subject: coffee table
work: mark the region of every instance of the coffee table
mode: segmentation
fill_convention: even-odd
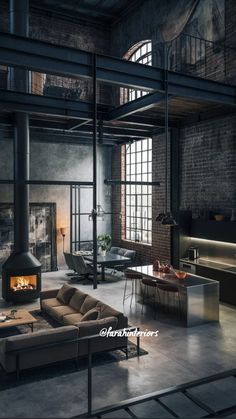
[[[33,331],[33,327],[35,322],[37,322],[37,321],[27,310],[23,309],[19,309],[15,314],[15,318],[10,319],[3,322],[0,322],[0,331],[5,328],[21,326],[22,325],[28,325],[31,329],[32,333]],[[4,314],[7,316],[11,316],[11,311],[4,311]]]

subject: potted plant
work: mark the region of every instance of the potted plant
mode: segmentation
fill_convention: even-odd
[[[111,243],[111,236],[109,234],[103,233],[104,234],[100,234],[97,239],[98,239],[99,245],[101,249],[101,255],[104,256],[106,255],[107,250],[109,250]]]

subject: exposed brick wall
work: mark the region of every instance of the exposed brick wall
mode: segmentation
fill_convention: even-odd
[[[225,0],[225,44],[233,49],[226,49],[226,55],[225,62],[227,79],[229,83],[235,84],[236,72],[236,53],[235,49],[236,45],[236,4],[235,0]]]
[[[211,210],[215,212],[222,212],[230,216],[231,209],[236,207],[236,115],[233,116],[223,117],[219,119],[202,122],[195,125],[189,126],[181,130],[180,145],[180,195],[181,209],[189,209],[198,215],[200,210]]]
[[[124,219],[119,217],[120,211],[124,216],[124,205],[122,205],[122,201],[121,186],[113,186],[112,197],[112,208],[114,213],[112,223],[112,233],[113,245],[115,245],[135,250],[141,263],[152,263],[154,259],[158,257],[162,260],[170,260],[170,228],[162,226],[156,223],[155,219],[158,213],[162,212],[164,208],[165,194],[165,147],[164,136],[157,136],[153,138],[153,180],[157,180],[161,182],[161,187],[153,187],[153,206],[152,210],[153,214],[153,224],[152,245],[147,245],[129,241],[124,239]],[[122,154],[123,150],[119,146],[113,148],[112,171],[112,179],[121,179],[122,175]]]

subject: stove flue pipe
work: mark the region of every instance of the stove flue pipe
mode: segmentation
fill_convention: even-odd
[[[29,180],[29,117],[27,113],[16,112],[14,116],[14,178],[15,182],[14,189],[14,251],[17,253],[28,252],[28,247],[29,241],[28,237],[29,231],[29,185],[24,184],[23,182]],[[9,0],[9,28],[11,33],[18,35],[27,37],[29,32],[29,0]],[[29,92],[29,72],[20,68],[11,68],[10,75],[10,86],[13,90],[25,92]]]

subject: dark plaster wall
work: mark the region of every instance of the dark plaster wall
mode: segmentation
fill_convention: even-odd
[[[216,41],[223,40],[225,35],[224,18],[225,1],[230,0],[171,0],[167,1],[163,0],[145,0],[141,6],[135,10],[132,14],[128,14],[122,21],[112,28],[111,43],[112,53],[120,57],[124,55],[128,49],[140,41],[150,39],[154,44],[166,41],[170,41],[175,38],[182,32],[212,41]]]
[[[54,143],[46,144],[37,142],[37,138],[33,138],[31,142],[30,151],[31,155],[30,160],[30,178],[44,180],[65,180],[92,181],[92,147],[90,146],[67,144],[58,144]],[[69,250],[70,202],[70,188],[67,186],[34,186],[30,186],[30,198],[31,202],[55,202],[57,206],[57,235],[58,257],[58,267],[64,266],[64,260],[62,252],[62,238],[59,232],[59,227],[68,226],[67,234],[65,239],[66,249]],[[100,191],[99,196],[103,207],[107,212],[111,212],[110,197],[110,189],[102,183],[105,177],[110,177],[111,151],[109,147],[98,148],[99,174],[98,178],[100,186]],[[0,170],[0,179],[13,179],[13,143],[11,135],[5,135],[0,129],[0,145],[1,149]],[[0,203],[12,202],[13,198],[13,187],[8,185],[6,186],[0,185]],[[104,221],[99,221],[98,226],[98,233],[105,232],[111,233],[110,217],[108,214]],[[91,238],[92,224],[87,217],[83,217],[83,231],[85,237]],[[91,192],[86,191],[83,196],[84,201],[90,203]],[[87,210],[91,210],[90,204]]]

